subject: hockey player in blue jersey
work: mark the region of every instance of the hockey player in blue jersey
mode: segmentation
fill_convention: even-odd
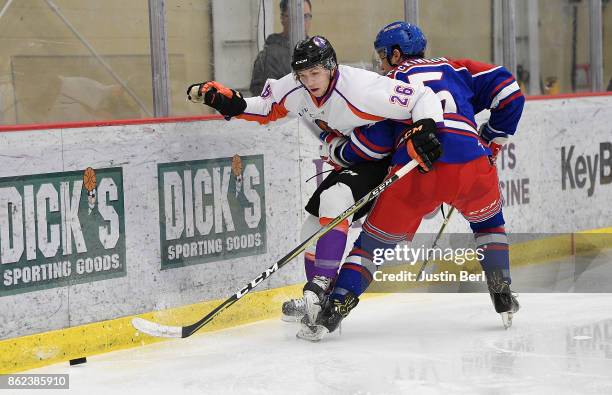
[[[380,196],[363,224],[362,231],[351,252],[344,262],[335,283],[315,326],[304,325],[297,337],[314,341],[337,328],[340,321],[358,304],[358,298],[370,284],[374,267],[372,261],[374,249],[393,249],[397,243],[412,239],[423,217],[444,202],[453,205],[469,222],[479,248],[483,250],[482,266],[486,274],[489,291],[496,311],[501,314],[506,329],[511,325],[512,316],[520,307],[510,289],[509,252],[497,175],[494,159],[511,134],[515,133],[524,106],[524,98],[514,77],[504,68],[466,59],[424,58],[426,39],[418,27],[399,21],[385,26],[376,37],[375,48],[381,60],[382,71],[392,78],[416,84],[423,83],[434,91],[443,103],[444,113],[444,125],[438,126],[436,134],[442,146],[442,155],[430,169],[421,165],[420,170],[429,174],[412,172],[400,179]],[[376,160],[392,152],[392,164],[396,169],[412,159],[403,137],[404,127],[392,121],[382,121],[372,126],[356,128],[349,139],[334,143],[333,153],[342,163],[354,163],[366,160]],[[473,116],[484,109],[491,109],[491,118],[478,130]]]

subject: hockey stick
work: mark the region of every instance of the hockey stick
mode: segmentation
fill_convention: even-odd
[[[455,207],[451,206],[447,216],[445,217],[441,226],[435,238],[430,250],[436,247],[438,242],[448,223],[451,216],[455,212]],[[420,279],[423,272],[425,268],[429,261],[429,251],[426,255],[425,259],[422,264],[416,278]]]
[[[324,227],[311,236],[241,289],[230,297],[201,319],[193,324],[185,326],[169,326],[156,323],[137,317],[132,320],[132,325],[141,332],[157,337],[180,338],[184,338],[190,336],[212,320],[221,312],[232,305],[281,268],[340,223],[361,208],[366,204],[377,197],[393,183],[418,166],[418,161],[412,160],[401,168],[395,173],[386,179],[379,185]]]

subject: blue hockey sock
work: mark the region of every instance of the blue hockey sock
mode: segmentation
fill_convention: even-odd
[[[503,280],[511,283],[509,255],[509,247],[508,238],[505,232],[503,216],[501,212],[486,221],[478,223],[470,223],[473,230],[477,248],[480,250],[482,258],[480,262],[483,269],[487,275],[496,272],[500,272]]]
[[[352,292],[357,297],[364,292],[372,281],[372,275],[366,267],[360,265],[349,263],[344,263],[341,268],[339,273],[333,290],[330,296],[333,299],[344,301],[344,297],[348,292]]]
[[[373,254],[376,249],[394,248],[396,244],[380,240],[365,229],[363,229],[341,268],[333,290],[330,297],[343,301],[345,296],[348,292],[352,292],[357,297],[363,293],[371,283],[373,278],[372,273],[377,270],[373,262]]]

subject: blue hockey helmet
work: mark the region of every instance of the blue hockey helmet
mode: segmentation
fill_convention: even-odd
[[[383,27],[378,33],[374,42],[374,46],[376,51],[383,54],[390,62],[394,47],[398,46],[404,56],[413,56],[422,55],[426,48],[427,41],[422,31],[417,26],[401,21],[397,21]]]

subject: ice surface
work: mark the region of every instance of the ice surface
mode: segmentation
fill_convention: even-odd
[[[612,294],[577,294],[525,293],[518,296],[523,308],[515,316],[513,328],[504,331],[499,315],[494,312],[489,296],[484,293],[456,294],[421,294],[409,293],[364,299],[343,323],[342,334],[332,334],[319,343],[310,343],[295,339],[298,326],[273,319],[226,330],[88,358],[87,364],[72,367],[65,363],[30,371],[34,373],[70,373],[71,394],[230,394],[439,394],[612,394]]]

